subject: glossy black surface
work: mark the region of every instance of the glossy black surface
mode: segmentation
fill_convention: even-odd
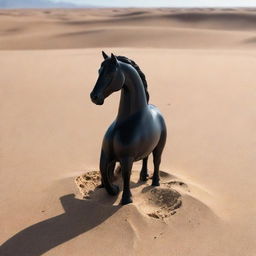
[[[134,161],[143,160],[143,166],[140,175],[141,181],[146,181],[148,176],[147,161],[149,154],[153,152],[154,170],[152,181],[152,186],[159,186],[159,168],[162,152],[164,148],[166,140],[166,128],[164,120],[159,110],[154,106],[148,103],[149,96],[147,90],[147,86],[144,74],[140,70],[136,63],[125,57],[112,55],[109,58],[106,53],[102,52],[104,59],[99,70],[99,76],[95,86],[90,96],[92,101],[98,105],[102,105],[105,99],[114,92],[121,90],[120,102],[117,117],[107,130],[103,140],[100,161],[100,170],[102,178],[102,184],[110,195],[115,195],[119,192],[119,188],[110,181],[113,174],[116,162],[120,163],[124,186],[121,204],[132,203],[130,188],[130,178],[132,167]]]

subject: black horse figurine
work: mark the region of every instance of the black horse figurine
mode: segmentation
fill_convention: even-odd
[[[165,122],[160,112],[155,106],[148,104],[149,96],[147,89],[147,83],[144,75],[138,66],[135,62],[123,56],[116,56],[112,54],[110,58],[106,53],[102,52],[104,59],[99,70],[99,76],[95,86],[90,95],[92,102],[98,105],[102,105],[107,97],[114,92],[121,90],[121,95],[119,108],[117,116],[115,120],[108,129],[104,137],[102,145],[100,161],[100,170],[102,178],[102,185],[110,195],[117,195],[119,191],[119,186],[112,184],[111,178],[114,172],[116,162],[120,162],[123,181],[123,191],[121,203],[124,205],[132,202],[130,188],[130,177],[133,164],[134,161],[143,160],[143,165],[140,174],[140,181],[146,181],[148,176],[147,163],[149,154],[153,152],[154,173],[152,179],[152,186],[159,186],[159,168],[161,160],[161,156],[165,145],[167,132]]]

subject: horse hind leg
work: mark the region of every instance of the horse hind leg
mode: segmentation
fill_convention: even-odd
[[[166,132],[164,131],[157,146],[156,147],[153,151],[153,156],[154,170],[152,180],[152,186],[158,186],[160,185],[159,180],[160,182],[159,173],[159,165],[160,167],[162,153],[165,145],[166,139]]]
[[[142,168],[140,174],[140,181],[147,181],[148,177],[148,167],[147,169],[148,156],[143,159],[143,163]]]

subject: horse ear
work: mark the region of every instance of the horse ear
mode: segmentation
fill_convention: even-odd
[[[106,59],[108,58],[108,56],[103,50],[102,52],[103,58]]]
[[[116,57],[112,52],[111,54],[111,58],[112,62],[116,65],[118,64],[118,61]]]

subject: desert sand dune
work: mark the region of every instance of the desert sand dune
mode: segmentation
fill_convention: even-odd
[[[255,47],[254,43],[247,44],[246,42],[255,35],[255,14],[246,10],[205,10],[195,9],[189,10],[155,9],[143,10],[137,11],[133,9],[118,9],[114,12],[108,9],[98,10],[86,10],[69,10],[21,11],[16,10],[10,11],[2,11],[0,17],[0,31],[1,35],[0,42],[0,49],[57,49],[93,47],[137,47],[194,48],[251,47]]]
[[[194,9],[189,15],[187,9],[130,9],[79,10],[19,10],[1,11],[0,15],[1,119],[0,129],[1,167],[0,255],[9,256],[70,255],[175,255],[254,256],[256,251],[255,156],[255,72],[256,60],[254,18],[253,10],[241,9]],[[121,194],[116,197],[109,196],[104,189],[98,188],[99,180],[98,165],[102,136],[116,115],[119,101],[119,93],[112,94],[101,107],[94,105],[88,97],[97,79],[98,69],[102,61],[101,49],[109,53],[127,56],[136,61],[146,75],[150,96],[150,103],[157,105],[165,117],[168,130],[168,138],[161,165],[161,186],[157,188],[150,187],[151,179],[144,183],[138,182],[140,162],[134,164],[131,182],[134,203],[124,206],[119,205]],[[117,171],[116,183],[121,187],[122,183]],[[152,174],[152,158],[148,170]]]

